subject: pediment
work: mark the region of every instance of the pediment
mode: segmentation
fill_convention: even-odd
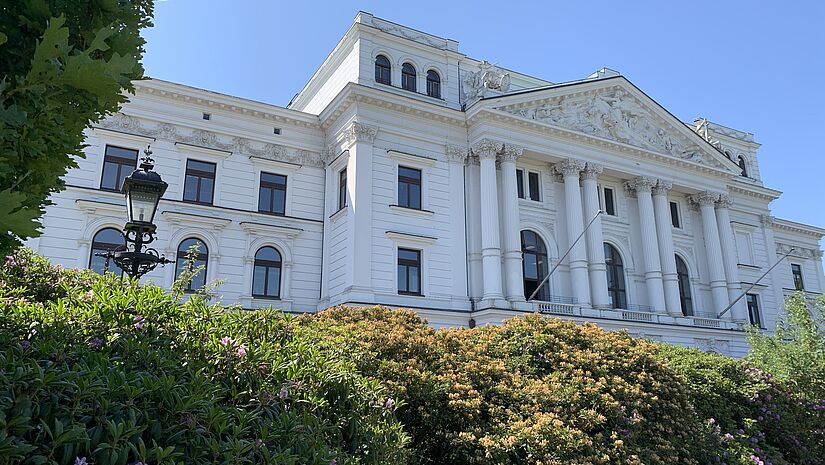
[[[587,82],[539,90],[532,95],[528,92],[512,96],[517,102],[510,103],[507,95],[499,98],[494,109],[560,128],[632,146],[737,174],[739,168],[700,136],[631,84],[624,77]],[[610,85],[595,86],[600,81]]]

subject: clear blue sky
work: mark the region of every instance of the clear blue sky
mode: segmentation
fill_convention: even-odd
[[[456,2],[415,0],[407,2],[373,1],[269,1],[165,0],[156,3],[155,27],[145,32],[148,43],[144,63],[149,76],[284,106],[299,91],[346,31],[359,10],[430,33],[458,40],[462,53],[555,82],[582,78],[601,67],[615,68],[684,122],[700,117],[753,133],[762,146],[758,153],[765,185],[785,192],[772,206],[775,216],[825,227],[825,152],[821,139],[825,134],[825,2],[711,1],[552,1],[537,2],[497,1]]]

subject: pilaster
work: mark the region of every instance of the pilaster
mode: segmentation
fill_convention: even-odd
[[[347,164],[347,186],[350,197],[347,207],[352,214],[347,217],[351,246],[352,284],[350,290],[349,300],[372,299],[372,213],[373,179],[372,173],[373,159],[373,144],[379,128],[354,121],[342,133],[345,143],[349,145],[349,158]]]

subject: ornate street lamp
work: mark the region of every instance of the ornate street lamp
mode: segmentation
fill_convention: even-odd
[[[151,149],[147,147],[138,169],[132,172],[124,181],[122,191],[126,197],[128,220],[123,230],[126,243],[124,250],[116,250],[97,254],[115,262],[120,268],[130,276],[138,278],[154,269],[158,265],[164,265],[173,262],[159,255],[156,249],[144,246],[154,241],[156,226],[153,222],[159,201],[169,185],[153,170],[154,164]]]

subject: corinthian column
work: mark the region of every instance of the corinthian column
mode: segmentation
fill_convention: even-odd
[[[729,212],[729,207],[733,204],[730,196],[726,194],[722,194],[716,202],[716,217],[720,240],[721,249],[727,283],[729,303],[734,301],[742,292],[741,283],[738,274],[738,255],[736,250]],[[730,309],[730,318],[734,321],[748,321],[748,316],[746,306],[746,301],[743,297]]]
[[[581,172],[585,167],[585,163],[580,160],[569,158],[555,165],[555,170],[563,175],[565,189],[565,203],[568,243],[569,248],[582,232],[583,228],[581,191],[579,184],[579,177]],[[584,241],[579,241],[571,249],[568,260],[571,278],[573,296],[579,304],[588,305],[590,297],[588,278],[588,268],[585,245]]]
[[[585,235],[586,241],[589,273],[591,302],[594,307],[608,307],[609,303],[607,287],[606,267],[605,263],[601,215],[594,220],[591,227],[587,230]],[[599,209],[598,185],[597,180],[604,168],[600,165],[588,162],[581,175],[583,189],[584,219],[589,221]]]
[[[666,307],[664,298],[660,256],[656,231],[655,219],[651,191],[657,180],[649,177],[641,176],[626,183],[626,187],[636,193],[639,214],[642,246],[645,269],[645,280],[647,289],[649,305],[657,312],[664,312]]]
[[[702,223],[709,273],[713,302],[713,313],[714,317],[728,305],[728,294],[718,227],[714,209],[715,203],[719,197],[718,193],[706,191],[691,196],[691,201],[699,206],[702,218]]]
[[[672,183],[660,180],[652,190],[656,228],[662,274],[666,311],[673,316],[681,316],[682,312],[673,242],[671,217],[667,193],[672,187]]]
[[[481,221],[483,284],[483,300],[489,300],[502,299],[501,262],[501,253],[499,233],[497,182],[496,168],[495,163],[497,155],[501,148],[501,144],[487,139],[483,139],[473,146],[473,153],[477,155],[480,161]]]
[[[505,294],[508,301],[524,301],[524,295],[521,246],[519,226],[519,217],[518,194],[516,180],[516,160],[522,153],[522,147],[505,145],[501,158],[502,192],[502,207],[504,214],[504,258]]]

